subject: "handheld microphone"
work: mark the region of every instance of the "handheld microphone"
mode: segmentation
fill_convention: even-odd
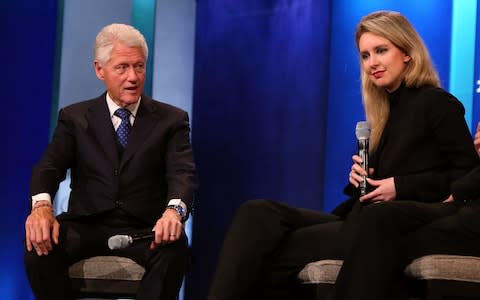
[[[115,235],[109,238],[108,241],[108,245],[109,249],[113,250],[126,248],[132,244],[137,241],[148,240],[153,240],[155,233],[154,231],[149,231],[147,232],[129,235]]]
[[[365,121],[361,121],[356,123],[356,134],[358,146],[358,154],[362,160],[361,167],[368,173],[368,169],[369,147],[369,140],[371,129],[369,123]],[[367,176],[363,176],[362,180],[359,185],[361,197],[367,193]]]

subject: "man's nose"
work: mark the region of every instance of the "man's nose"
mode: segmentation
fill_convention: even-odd
[[[134,67],[132,66],[130,66],[127,71],[127,79],[130,81],[136,81],[138,79],[138,75]]]

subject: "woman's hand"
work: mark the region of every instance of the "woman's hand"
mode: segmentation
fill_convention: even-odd
[[[396,198],[396,192],[395,185],[393,176],[388,178],[379,180],[374,180],[367,177],[367,181],[372,187],[376,188],[371,192],[366,194],[358,199],[362,202],[370,202],[391,201]]]
[[[366,171],[361,167],[362,160],[360,156],[358,155],[353,155],[352,158],[353,162],[354,162],[351,168],[351,170],[349,174],[349,182],[353,185],[358,188],[360,183],[363,179],[363,176],[368,176]],[[373,174],[373,168],[369,168],[369,175]]]

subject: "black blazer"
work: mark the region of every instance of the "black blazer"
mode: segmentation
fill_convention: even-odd
[[[382,179],[390,177],[394,177],[396,192],[396,200],[410,200],[424,202],[433,202],[445,200],[451,192],[451,183],[464,175],[480,163],[478,156],[474,148],[471,135],[464,118],[464,109],[462,104],[452,95],[442,89],[429,86],[424,86],[417,88],[408,88],[403,84],[398,90],[389,95],[390,115],[378,146],[370,161],[370,167],[375,168],[374,179]],[[352,199],[335,209],[334,213],[344,215],[348,212],[354,200]],[[356,198],[357,194],[353,186],[349,185],[345,191],[351,198]]]
[[[34,166],[30,184],[30,195],[46,192],[54,196],[60,183],[65,177],[67,169],[71,169],[71,191],[67,214],[74,216],[92,215],[119,207],[150,224],[154,224],[161,215],[169,199],[179,198],[191,209],[196,182],[194,161],[189,136],[190,130],[187,112],[173,106],[153,100],[143,94],[129,138],[127,146],[120,157],[114,130],[106,101],[106,93],[97,98],[70,105],[60,110],[56,129],[52,140],[39,162]]]

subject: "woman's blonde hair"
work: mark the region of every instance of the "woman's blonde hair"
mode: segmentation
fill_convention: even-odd
[[[440,87],[440,80],[431,60],[429,53],[421,37],[410,23],[404,16],[397,12],[387,11],[378,11],[363,17],[357,26],[355,38],[357,49],[359,49],[359,40],[363,33],[369,32],[387,39],[398,48],[411,58],[404,71],[404,77],[403,81],[407,87],[417,87],[425,85],[431,85],[436,87]],[[360,65],[361,71],[362,93],[362,97],[367,120],[371,126],[370,149],[373,153],[377,147],[390,113],[387,91],[384,88],[376,86]]]

